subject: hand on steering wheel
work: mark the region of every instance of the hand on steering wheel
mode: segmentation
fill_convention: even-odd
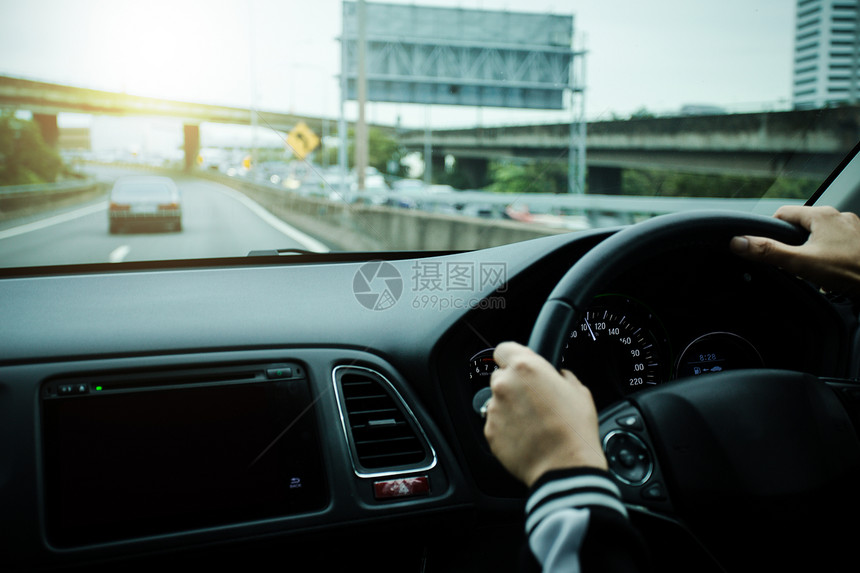
[[[500,368],[494,376],[485,432],[496,456],[526,484],[561,464],[601,466],[606,459],[627,504],[657,512],[690,529],[724,564],[741,567],[747,551],[764,565],[781,546],[806,543],[811,538],[829,548],[838,546],[839,534],[834,508],[842,504],[860,508],[860,494],[844,495],[846,484],[860,473],[860,446],[852,421],[833,390],[816,377],[804,373],[769,370],[738,370],[711,375],[707,383],[685,379],[638,393],[601,413],[599,431],[607,457],[596,456],[591,396],[573,375],[557,373],[566,334],[591,302],[615,278],[644,259],[685,246],[705,246],[742,251],[747,258],[772,261],[795,273],[804,270],[811,257],[831,252],[821,280],[856,280],[859,258],[842,249],[832,250],[833,238],[820,222],[834,215],[828,208],[817,212],[784,210],[778,219],[728,212],[705,212],[660,216],[620,231],[597,245],[572,266],[549,296],[536,322],[528,345],[543,361],[521,347],[504,344],[497,351]],[[860,237],[860,221],[845,216],[839,220]],[[562,445],[552,455],[546,454],[553,440]],[[590,403],[591,408],[568,403],[573,400]],[[790,223],[799,221],[812,235]]]
[[[772,238],[753,236],[741,236],[733,238],[730,244],[732,251],[749,260],[770,263],[809,280],[828,290],[833,290],[857,298],[860,294],[860,219],[853,213],[842,213],[831,207],[815,207],[783,206],[775,214],[776,218],[800,226],[809,231],[809,238],[799,246],[785,244]]]

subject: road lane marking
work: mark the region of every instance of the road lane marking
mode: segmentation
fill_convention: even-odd
[[[9,238],[63,223],[95,213],[106,210],[108,204],[106,200],[102,202],[44,219],[0,231],[0,239]]]
[[[288,237],[299,243],[305,248],[310,251],[320,253],[325,253],[330,252],[329,248],[319,241],[302,232],[281,220],[268,211],[263,207],[243,194],[228,187],[221,185],[216,185],[215,188],[219,191],[227,195],[240,202],[251,210],[255,214],[272,227]]]
[[[109,262],[114,263],[122,262],[127,255],[131,250],[128,245],[122,245],[111,252],[109,256]]]

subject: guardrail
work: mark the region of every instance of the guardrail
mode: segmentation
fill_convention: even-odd
[[[408,194],[389,192],[388,197],[401,201],[412,201],[418,209],[433,211],[451,206],[459,210],[484,206],[493,212],[498,213],[511,206],[515,211],[517,207],[528,208],[529,213],[562,215],[579,214],[594,216],[617,215],[620,223],[629,222],[639,217],[698,210],[734,210],[770,215],[783,204],[802,205],[805,201],[778,198],[748,199],[681,197],[556,194],[529,193],[521,194],[466,191],[425,195]],[[372,202],[375,196],[369,195]]]
[[[87,199],[91,196],[102,192],[104,188],[102,183],[92,177],[87,179],[63,181],[55,183],[6,186],[0,186],[0,219],[14,217],[31,212],[35,212],[63,204]]]
[[[359,192],[355,190],[341,191],[338,185],[321,182],[310,187],[306,185],[296,191],[301,194],[322,197],[338,202],[412,208],[420,211],[494,219],[507,218],[549,226],[575,230],[597,226],[607,226],[631,223],[657,215],[698,210],[729,210],[771,215],[782,205],[803,205],[803,200],[767,197],[759,198],[662,197],[656,196],[532,193],[506,193],[482,191],[428,191],[427,187],[412,189],[408,191],[373,189]],[[254,181],[255,184],[271,188],[280,188],[265,181]]]
[[[375,190],[342,192],[337,185],[326,185],[289,191],[280,185],[212,172],[197,174],[232,186],[242,191],[284,220],[344,249],[475,249],[557,233],[630,223],[661,214],[700,210],[735,210],[770,215],[784,204],[802,204],[802,201],[776,198],[754,199],[691,198],[550,194],[518,194],[471,191],[430,193]]]

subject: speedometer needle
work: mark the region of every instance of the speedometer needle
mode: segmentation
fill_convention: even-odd
[[[594,341],[596,341],[596,337],[594,334],[586,317],[584,320],[584,321],[593,340]]]

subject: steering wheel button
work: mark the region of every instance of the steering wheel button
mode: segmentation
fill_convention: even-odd
[[[618,453],[618,458],[621,464],[622,465],[627,468],[632,468],[636,466],[637,460],[637,456],[636,456],[628,450],[623,449]]]
[[[626,431],[616,430],[609,433],[604,440],[604,449],[608,462],[610,472],[621,481],[629,485],[640,485],[646,483],[653,471],[653,466],[647,447],[638,437]]]
[[[617,419],[616,423],[623,428],[634,430],[641,430],[642,426],[641,422],[638,416],[634,415],[628,415]]]
[[[843,395],[847,397],[851,401],[856,402],[860,402],[860,388],[848,387],[844,387],[846,388],[841,388]]]
[[[666,499],[666,494],[662,485],[658,482],[646,487],[641,490],[641,494],[644,499],[651,500],[656,500],[661,501]]]

